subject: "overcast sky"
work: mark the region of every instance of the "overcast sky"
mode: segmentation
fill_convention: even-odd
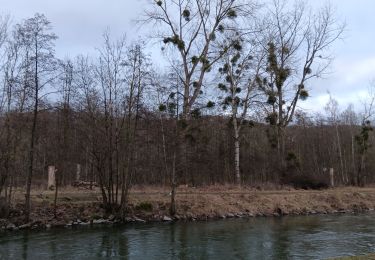
[[[101,44],[101,36],[104,30],[109,27],[113,36],[119,36],[126,33],[129,38],[136,38],[139,30],[132,21],[141,13],[147,0],[0,0],[0,12],[4,14],[10,14],[14,22],[31,17],[37,12],[45,14],[52,22],[55,32],[59,37],[56,48],[59,57],[72,56],[91,52]],[[358,100],[365,95],[371,80],[375,78],[375,33],[374,29],[375,21],[375,1],[371,0],[356,1],[352,0],[331,0],[332,5],[336,8],[338,16],[347,22],[345,39],[336,43],[333,49],[336,58],[331,68],[332,73],[327,78],[311,82],[309,87],[311,98],[301,104],[305,109],[317,111],[323,108],[328,99],[328,90],[343,108],[352,103],[360,110],[360,106]],[[314,4],[324,4],[327,0],[313,0]]]

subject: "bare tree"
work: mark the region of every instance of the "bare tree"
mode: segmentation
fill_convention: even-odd
[[[170,178],[171,191],[170,194],[171,198],[170,213],[173,216],[176,212],[176,203],[177,179],[178,162],[177,157],[179,150],[180,129],[179,124],[181,97],[180,87],[182,84],[178,74],[173,71],[165,76],[162,82],[155,82],[158,99],[160,116],[161,128],[163,140],[163,149],[164,161],[166,172]],[[163,114],[169,119],[173,121],[171,140],[169,141],[171,150],[170,155],[171,159],[168,160],[167,154],[166,136],[163,121]],[[168,167],[168,161],[170,162],[170,167]]]
[[[234,29],[235,25],[235,21],[237,17],[245,14],[249,8],[250,4],[243,4],[235,2],[231,0],[210,0],[206,1],[198,0],[180,0],[176,1],[166,0],[153,0],[153,6],[152,10],[146,12],[146,16],[144,21],[160,26],[161,30],[157,33],[156,37],[161,38],[166,46],[165,51],[169,49],[178,53],[179,57],[177,64],[171,64],[175,67],[176,71],[183,71],[179,76],[183,84],[183,106],[182,117],[188,119],[198,97],[201,93],[205,77],[212,67],[221,57],[234,43],[230,41],[228,42],[223,40],[223,33]]]
[[[362,101],[364,110],[361,117],[362,125],[360,133],[355,136],[355,139],[360,157],[358,165],[357,175],[356,178],[356,182],[358,186],[364,186],[366,183],[366,179],[367,175],[365,167],[366,163],[366,158],[368,151],[371,146],[370,139],[370,134],[373,130],[371,123],[372,118],[373,120],[375,100],[375,95],[374,82],[371,86],[368,90],[368,97],[366,100]]]
[[[38,118],[39,102],[42,97],[43,89],[56,78],[55,74],[56,62],[54,55],[54,41],[58,38],[55,34],[51,32],[52,28],[48,19],[43,14],[35,14],[35,16],[24,21],[23,23],[16,25],[16,29],[25,57],[25,69],[28,80],[25,82],[33,96],[33,106],[32,110],[33,116],[30,137],[28,172],[26,186],[26,194],[25,217],[28,222],[30,215],[30,195],[34,166],[35,144],[37,132],[37,122]]]
[[[56,133],[56,142],[53,144],[60,148],[52,160],[53,165],[57,166],[58,171],[55,171],[55,188],[54,211],[55,219],[57,216],[57,201],[59,186],[64,183],[64,178],[67,178],[69,171],[72,169],[69,167],[72,155],[74,152],[74,145],[71,145],[72,134],[70,133],[73,129],[73,117],[72,113],[73,109],[72,105],[74,96],[76,92],[74,88],[74,70],[73,61],[69,59],[64,60],[59,62],[59,68],[61,72],[57,82],[57,93],[60,94],[57,106],[58,112],[57,110],[58,119]],[[79,161],[79,158],[75,159]]]
[[[0,211],[5,210],[5,214],[6,216],[10,205],[11,189],[8,195],[8,191],[7,187],[9,182],[10,173],[11,155],[12,148],[11,145],[11,138],[10,119],[9,115],[11,110],[12,94],[12,73],[14,66],[13,59],[14,55],[13,49],[10,48],[8,32],[9,28],[9,18],[0,16],[0,57],[2,61],[0,63],[1,74],[2,74],[1,82],[0,111],[0,115],[5,117],[4,129],[0,130],[0,135],[5,134],[5,144],[0,148],[3,148],[1,153],[0,160],[2,168],[0,175]],[[4,190],[4,199],[3,201],[2,194]],[[7,195],[9,196],[9,199],[7,203]]]
[[[162,48],[166,53],[169,49],[174,53],[178,53],[178,63],[171,63],[183,86],[181,92],[183,97],[182,112],[182,119],[186,120],[190,119],[193,114],[198,112],[196,106],[197,99],[202,93],[205,77],[211,69],[229,49],[235,43],[231,41],[225,41],[224,32],[232,30],[235,28],[237,17],[248,13],[250,4],[237,3],[231,0],[180,0],[176,1],[170,0],[152,0],[153,7],[145,13],[145,22],[160,26],[161,30],[157,33],[156,37],[161,38],[166,46]],[[171,209],[171,214],[175,215],[175,198],[176,184],[172,184]],[[181,139],[181,150],[186,150],[186,146]],[[177,131],[181,134],[180,140],[184,135],[184,131]],[[182,158],[186,161],[186,157]]]
[[[135,164],[136,158],[137,136],[141,111],[143,104],[143,96],[146,88],[150,83],[151,64],[148,57],[145,53],[145,46],[141,41],[132,45],[128,49],[126,59],[124,63],[126,71],[125,74],[125,81],[127,84],[125,118],[125,142],[126,146],[125,153],[126,158],[125,159],[126,165],[123,170],[121,192],[121,217],[124,218],[128,204],[128,195],[136,169]]]
[[[356,175],[358,169],[357,168],[356,151],[355,132],[357,132],[358,125],[362,124],[360,123],[360,117],[356,112],[353,104],[349,104],[347,108],[343,111],[341,116],[343,124],[346,125],[350,126],[350,137],[351,143],[350,147],[351,155],[350,162],[351,160],[351,167],[350,165],[351,171],[347,171],[351,173],[350,179],[350,183],[352,184],[356,184],[357,180]]]
[[[118,186],[119,174],[119,140],[120,134],[123,129],[125,115],[125,111],[126,87],[124,83],[126,76],[124,62],[126,58],[126,43],[124,37],[117,41],[112,42],[109,33],[107,32],[103,35],[104,41],[103,47],[99,49],[99,59],[96,68],[96,74],[97,80],[102,97],[103,110],[104,116],[104,134],[106,139],[105,146],[104,158],[105,165],[104,172],[107,172],[106,176],[106,180],[102,179],[106,186],[108,203],[108,209],[112,210],[117,201]]]
[[[77,92],[76,103],[75,105],[76,109],[79,113],[79,120],[81,127],[79,127],[79,132],[83,131],[84,132],[79,134],[84,137],[83,142],[80,143],[81,149],[86,151],[88,159],[87,167],[89,167],[91,188],[93,184],[97,179],[98,176],[104,206],[107,202],[107,196],[102,181],[102,177],[100,171],[97,177],[95,169],[101,169],[101,160],[100,151],[102,135],[100,120],[101,107],[100,96],[100,92],[98,89],[95,74],[95,66],[89,57],[81,56],[77,56],[74,67],[74,85]]]
[[[269,109],[267,121],[275,127],[275,139],[278,150],[280,164],[284,166],[285,152],[284,135],[285,129],[293,119],[297,106],[299,100],[305,100],[309,95],[307,88],[307,84],[310,79],[323,76],[333,58],[329,54],[329,49],[339,38],[343,32],[344,26],[336,21],[334,14],[330,6],[326,6],[315,12],[310,13],[306,2],[295,2],[294,5],[289,5],[288,1],[280,0],[273,0],[273,4],[267,16],[266,23],[268,29],[266,30],[267,34],[261,41],[268,54],[268,58],[266,68],[267,76],[259,80],[259,84],[268,98]]]
[[[342,142],[339,129],[340,122],[339,115],[340,117],[339,105],[336,99],[334,99],[330,94],[329,96],[329,100],[324,108],[328,114],[328,119],[331,125],[335,126],[335,135],[336,143],[340,165],[340,174],[342,179],[340,180],[344,183],[348,183],[348,177],[346,172],[345,171],[343,155]]]
[[[248,113],[251,105],[252,105],[259,93],[256,91],[257,81],[260,76],[263,61],[266,55],[263,51],[250,43],[239,38],[236,44],[224,56],[222,60],[223,66],[218,69],[225,82],[218,85],[219,89],[225,92],[226,96],[222,103],[224,110],[230,107],[230,112],[233,130],[234,144],[234,167],[235,177],[237,185],[241,186],[240,155],[240,145],[241,131],[244,126],[252,124],[247,120],[249,116]]]

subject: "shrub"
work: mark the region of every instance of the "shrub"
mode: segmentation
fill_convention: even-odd
[[[103,216],[96,214],[94,214],[91,216],[93,220],[96,220],[104,218],[103,217]]]
[[[5,198],[0,198],[0,218],[6,218],[8,214],[8,204]]]
[[[312,189],[316,190],[325,189],[329,187],[328,181],[320,177],[303,174],[292,174],[284,177],[282,181],[283,184],[292,186],[296,189],[306,189],[304,190]]]
[[[147,202],[141,202],[141,203],[135,206],[136,211],[137,210],[148,211],[152,211],[153,207],[151,203]]]

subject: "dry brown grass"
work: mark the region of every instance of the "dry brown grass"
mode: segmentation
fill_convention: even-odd
[[[221,217],[231,215],[262,215],[271,216],[275,215],[329,213],[344,211],[360,211],[371,210],[375,208],[375,188],[364,188],[348,187],[317,191],[311,190],[295,190],[291,189],[283,190],[261,190],[253,188],[241,188],[229,185],[221,186],[217,185],[208,187],[194,188],[184,186],[178,188],[177,199],[177,215],[184,218],[194,218],[201,219]],[[89,219],[94,217],[103,217],[107,214],[99,207],[101,198],[99,189],[89,190],[80,188],[66,187],[59,192],[58,206],[60,218],[64,220],[75,218]],[[170,200],[169,187],[137,187],[132,188],[129,199],[131,214],[144,219],[159,219],[168,214]],[[54,191],[38,189],[32,191],[33,213],[34,219],[51,218],[54,195]],[[15,193],[15,204],[22,205],[24,198],[24,190],[18,189]],[[142,210],[142,203],[153,205],[151,211]]]

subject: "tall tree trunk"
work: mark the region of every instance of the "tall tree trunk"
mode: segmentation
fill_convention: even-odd
[[[11,202],[12,202],[13,186],[14,177],[12,176],[10,176],[9,179],[9,186],[8,193],[6,198],[7,202],[7,207],[8,205],[6,214],[7,216],[9,215],[9,211],[12,205]]]
[[[363,187],[365,185],[364,180],[364,175],[363,175],[365,168],[365,153],[362,153],[361,156],[361,158],[358,171],[357,174],[357,185]]]
[[[280,168],[281,171],[284,171],[285,162],[284,164],[285,155],[284,152],[285,152],[284,147],[285,149],[284,142],[284,132],[283,132],[285,124],[284,118],[283,103],[284,101],[283,96],[283,92],[281,88],[278,88],[278,117],[277,134],[277,138],[278,152]]]
[[[279,125],[278,125],[276,130],[277,132],[277,150],[278,154],[279,170],[280,172],[284,172],[286,167],[285,158],[285,128]]]
[[[343,183],[346,184],[348,183],[347,175],[345,174],[345,170],[344,166],[342,150],[340,137],[338,128],[338,124],[336,122],[335,126],[337,142],[339,156],[340,164],[341,175]]]
[[[0,197],[3,189],[7,192],[7,182],[9,178],[10,172],[11,149],[11,145],[10,126],[10,119],[9,117],[10,105],[8,101],[8,105],[5,124],[6,124],[6,147],[7,149],[4,164],[4,173],[0,175]],[[8,196],[5,196],[5,200],[6,198]]]
[[[36,99],[34,107],[34,110],[33,121],[30,138],[29,158],[28,173],[26,187],[26,198],[25,213],[25,217],[27,223],[29,221],[30,213],[30,199],[31,187],[33,172],[34,154],[35,138],[37,121],[38,109],[38,102],[36,97]]]
[[[170,211],[170,215],[173,216],[176,214],[176,199],[175,201],[177,185],[176,178],[176,151],[175,149],[173,156],[173,162],[171,174],[171,200]]]
[[[26,193],[25,198],[26,196],[25,209],[25,218],[26,222],[28,222],[30,218],[30,213],[31,203],[30,199],[31,187],[33,172],[35,142],[36,130],[37,124],[39,96],[39,91],[38,68],[38,53],[37,55],[38,46],[36,42],[35,51],[36,49],[35,64],[35,71],[34,78],[35,90],[33,116],[32,126],[31,130],[30,139],[29,158],[28,173],[26,187]]]
[[[106,171],[102,168],[105,168],[100,164],[102,164],[100,160],[97,160],[98,165],[96,166],[99,180],[99,186],[101,191],[103,203],[105,209],[108,209],[108,199],[105,188],[103,173],[103,171]]]
[[[57,218],[57,202],[58,194],[59,182],[60,182],[59,178],[59,174],[56,174],[56,169],[55,172],[55,188],[54,203],[54,218]]]
[[[351,157],[352,163],[352,175],[351,180],[353,186],[356,183],[355,178],[356,169],[355,156],[355,142],[354,144],[355,140],[353,134],[351,134],[351,155],[352,159]]]
[[[234,141],[235,151],[234,156],[235,172],[235,176],[236,184],[239,186],[241,186],[241,182],[240,163],[240,148],[239,133],[239,129],[237,120],[236,116],[233,116],[234,137]]]
[[[163,119],[162,115],[160,113],[160,122],[162,134],[162,144],[163,154],[163,158],[165,169],[165,176],[169,176],[168,162],[167,158],[167,154],[166,141],[164,128]],[[163,181],[163,185],[167,182]]]

